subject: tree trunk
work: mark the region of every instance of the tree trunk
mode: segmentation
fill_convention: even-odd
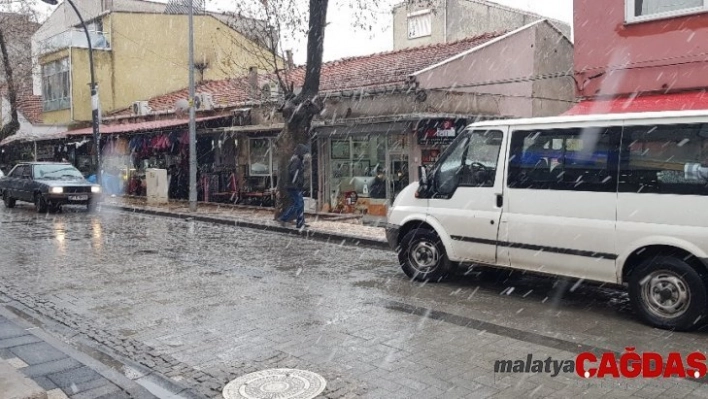
[[[0,51],[2,58],[2,62],[4,66],[4,70],[7,86],[8,98],[10,105],[10,114],[11,120],[0,129],[0,141],[13,134],[18,131],[20,127],[17,106],[17,96],[16,89],[13,78],[13,72],[8,53],[3,29],[0,28]]]
[[[276,149],[278,168],[277,195],[274,214],[275,218],[282,214],[291,204],[286,190],[288,179],[288,165],[295,148],[299,144],[310,145],[310,131],[312,120],[321,110],[321,105],[318,99],[323,52],[324,37],[328,4],[328,0],[309,0],[309,26],[307,48],[307,58],[305,78],[300,94],[296,96],[292,93],[287,94],[282,108],[283,116],[286,122],[283,130],[276,141]]]

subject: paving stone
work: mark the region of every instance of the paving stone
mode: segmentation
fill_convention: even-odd
[[[69,398],[61,389],[57,388],[47,391],[47,399],[69,399]]]
[[[110,393],[96,398],[94,399],[131,399],[129,395],[123,391],[119,391],[119,392]]]
[[[67,355],[44,342],[34,343],[10,348],[11,352],[31,366],[68,357]]]
[[[41,342],[41,339],[31,334],[26,334],[26,335],[9,338],[4,339],[0,340],[0,349],[7,348],[11,348],[17,346],[34,343]]]
[[[115,385],[111,384],[108,384],[84,391],[71,396],[71,399],[93,399],[105,396],[106,395],[113,394],[121,392],[121,389]]]
[[[72,358],[67,357],[65,358],[30,366],[22,370],[22,373],[30,377],[44,376],[82,367],[84,365]]]
[[[0,339],[4,339],[17,337],[25,335],[28,335],[27,331],[17,326],[13,323],[0,323]]]
[[[37,377],[32,377],[31,379],[36,382],[39,386],[45,390],[50,390],[57,389],[58,387],[55,383],[45,376],[39,376]]]
[[[47,375],[47,377],[68,394],[71,395],[104,385],[111,383],[94,371],[87,367],[84,366],[79,368],[69,370]]]
[[[28,366],[29,365],[17,357],[13,357],[11,358],[5,359],[7,363],[11,366],[16,369],[20,369]]]

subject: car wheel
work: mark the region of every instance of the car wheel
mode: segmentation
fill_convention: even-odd
[[[449,274],[451,266],[446,254],[445,249],[438,235],[430,230],[424,229],[415,229],[408,233],[402,240],[397,251],[399,262],[404,272],[409,278],[420,281],[429,281],[438,282],[444,280]]]
[[[4,192],[3,195],[3,202],[5,207],[8,208],[14,208],[16,203],[16,201],[15,199],[10,197],[7,192]]]
[[[44,198],[42,194],[36,193],[34,199],[35,210],[39,213],[46,213],[48,208],[48,205],[45,198]]]
[[[60,211],[61,209],[61,204],[51,203],[49,203],[48,206],[49,212],[54,213],[56,213]]]
[[[97,209],[97,202],[94,200],[92,200],[87,203],[87,210],[92,213],[96,211]]]
[[[697,328],[705,321],[708,311],[706,280],[696,269],[681,259],[668,256],[659,256],[645,261],[641,264],[631,273],[629,281],[629,290],[631,302],[636,313],[649,324],[658,328],[681,331],[687,331]]]

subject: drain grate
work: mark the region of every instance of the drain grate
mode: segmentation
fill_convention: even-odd
[[[293,369],[270,369],[244,375],[230,382],[223,389],[223,399],[312,399],[325,390],[326,380],[318,374],[309,371]]]

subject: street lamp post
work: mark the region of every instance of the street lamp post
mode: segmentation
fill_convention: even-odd
[[[95,81],[95,77],[93,57],[93,50],[90,35],[87,27],[79,11],[72,0],[66,0],[74,10],[80,21],[85,33],[87,41],[89,54],[91,95],[92,115],[92,120],[93,136],[95,148],[95,153],[94,160],[96,167],[96,176],[97,182],[100,186],[102,182],[102,176],[100,164],[100,139],[99,124],[98,120],[99,116],[99,100],[97,86]],[[45,3],[52,5],[57,5],[59,0],[41,0]]]
[[[193,20],[193,0],[189,0],[189,11],[188,15],[189,35],[189,208],[191,212],[196,212],[197,208],[197,168],[196,145],[195,107],[194,104],[195,91],[194,72],[194,43]]]

